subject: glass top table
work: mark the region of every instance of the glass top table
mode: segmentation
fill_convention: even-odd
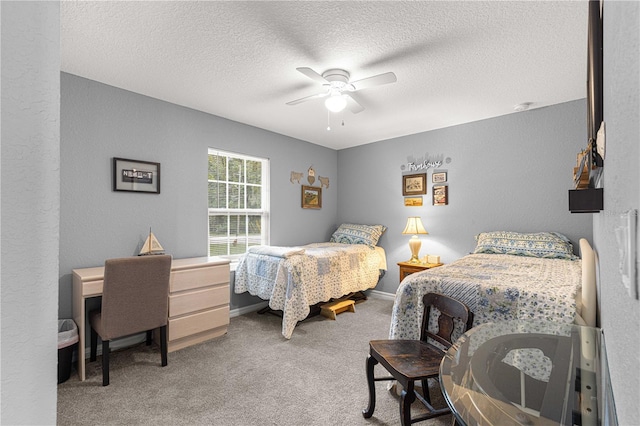
[[[609,400],[604,391],[610,389],[602,333],[600,329],[572,324],[519,320],[483,324],[475,327],[463,334],[447,352],[440,366],[440,383],[444,396],[458,423],[465,425],[595,425],[615,423],[615,410],[611,411],[614,404],[602,403]]]

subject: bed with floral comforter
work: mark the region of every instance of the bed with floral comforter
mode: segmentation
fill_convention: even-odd
[[[423,311],[422,296],[430,291],[448,295],[465,303],[474,314],[474,325],[495,321],[522,319],[535,319],[565,323],[572,323],[580,313],[581,271],[581,260],[552,259],[502,254],[491,254],[479,253],[466,256],[450,264],[413,274],[404,279],[397,290],[393,308],[390,338],[397,339],[418,339]]]
[[[377,285],[381,270],[386,270],[386,259],[382,247],[372,247],[362,244],[346,244],[330,243],[317,243],[296,247],[265,247],[253,248],[241,258],[235,272],[234,292],[239,293],[247,292],[268,301],[270,309],[283,311],[282,334],[285,338],[290,339],[297,323],[309,315],[311,305],[341,297],[347,294],[372,288]]]

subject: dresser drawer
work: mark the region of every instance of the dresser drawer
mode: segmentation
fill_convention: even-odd
[[[221,307],[178,318],[170,318],[168,325],[168,337],[169,341],[175,340],[211,329],[229,324],[229,306]]]
[[[222,305],[228,304],[230,300],[230,286],[227,284],[225,285],[172,295],[169,296],[169,317],[174,317]]]
[[[82,286],[83,297],[101,296],[103,292],[103,288],[104,282],[103,280],[98,280],[94,281],[91,281],[83,283]]]
[[[215,266],[173,271],[171,274],[170,292],[174,292],[193,289],[210,286],[218,284],[229,283],[230,278],[228,265],[221,265]]]

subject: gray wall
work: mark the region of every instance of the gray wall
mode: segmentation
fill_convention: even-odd
[[[409,236],[401,234],[408,216],[420,216],[429,235],[420,236],[423,244],[419,255],[438,254],[443,262],[450,262],[472,251],[475,245],[474,235],[484,231],[509,230],[524,232],[555,231],[563,233],[573,241],[576,249],[578,238],[592,239],[592,221],[590,215],[571,214],[568,210],[568,190],[572,184],[572,168],[586,138],[586,101],[581,100],[381,142],[338,151],[338,175],[340,183],[338,194],[338,215],[340,222],[379,223],[389,227],[379,243],[387,251],[389,271],[376,290],[394,293],[399,283],[397,262],[409,260],[411,254],[408,245]],[[404,207],[401,176],[420,172],[401,170],[410,156],[443,160],[443,165],[436,170],[448,172],[449,204],[445,206],[432,206],[431,178],[433,169],[428,170],[427,180],[428,192],[423,198],[423,207]]]
[[[640,210],[640,175],[638,168],[640,161],[640,129],[638,122],[640,115],[640,69],[639,62],[640,42],[640,2],[606,1],[604,5],[604,119],[606,123],[606,154],[603,180],[604,196],[604,211],[594,215],[594,245],[599,259],[599,291],[600,323],[604,331],[610,370],[619,423],[623,425],[640,424],[640,405],[638,400],[640,393],[640,301],[629,297],[625,288],[618,267],[620,261],[615,233],[615,229],[620,223],[619,215],[631,209]],[[636,267],[640,258],[636,250]],[[640,246],[636,233],[636,248]]]
[[[1,226],[1,337],[1,392],[0,423],[7,425],[30,424],[56,424],[57,344],[57,303],[59,196],[59,4],[55,2],[0,2],[1,52]]]
[[[135,255],[143,243],[150,227],[167,252],[177,258],[207,255],[207,147],[270,158],[271,245],[291,245],[328,240],[337,219],[337,153],[333,150],[116,88],[62,72],[61,77],[61,188],[59,317],[70,317],[72,312],[72,269],[102,265],[106,258]],[[111,157],[161,162],[161,194],[147,194],[112,191]],[[301,209],[301,185],[290,183],[290,171],[306,171],[312,164],[318,175],[331,177],[331,186],[323,191],[323,206],[321,210]],[[232,308],[261,301],[247,295],[233,295]]]

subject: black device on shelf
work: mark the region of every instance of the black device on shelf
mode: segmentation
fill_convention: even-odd
[[[603,210],[603,188],[586,188],[588,189],[574,190],[569,190],[569,210],[573,213],[596,213]]]

